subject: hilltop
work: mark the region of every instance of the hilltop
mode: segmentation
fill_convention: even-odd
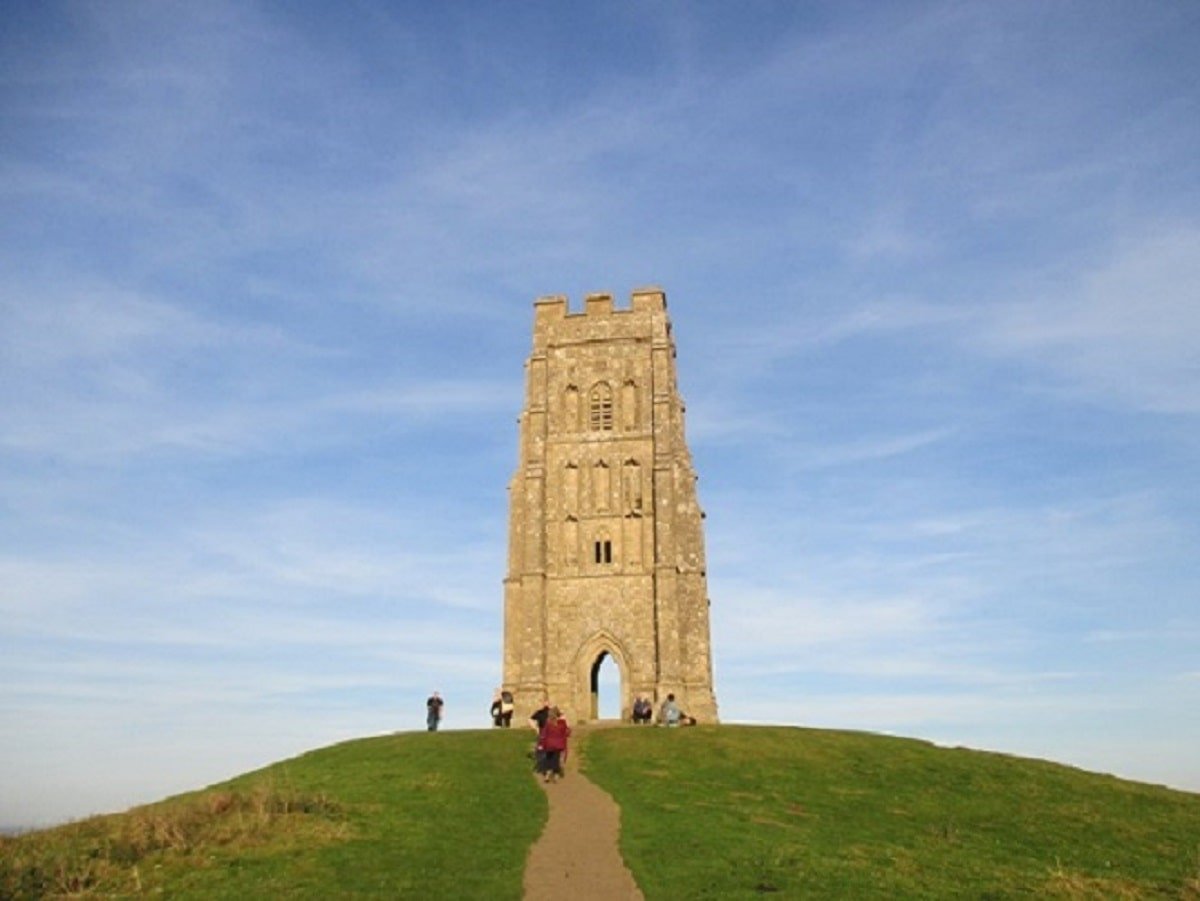
[[[876,735],[792,728],[720,726],[678,730],[621,728],[591,732],[577,750],[586,775],[614,796],[622,809],[622,851],[647,898],[742,897],[925,897],[1200,898],[1200,795],[1135,783],[1054,764]],[[546,820],[546,798],[528,773],[529,732],[514,730],[404,734],[359,740],[321,749],[197,792],[131,810],[0,841],[0,897],[135,895],[161,891],[178,898],[312,897],[519,898],[525,857]]]

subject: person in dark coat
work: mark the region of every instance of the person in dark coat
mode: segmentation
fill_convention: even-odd
[[[427,699],[427,730],[431,732],[437,731],[439,725],[442,717],[442,712],[444,703],[437,691],[434,691],[432,695]]]
[[[541,707],[530,716],[529,721],[536,735],[534,754],[535,762],[534,768],[535,772],[542,772],[543,756],[544,756],[541,741],[541,732],[545,726],[550,714],[550,706],[547,700],[543,700]]]

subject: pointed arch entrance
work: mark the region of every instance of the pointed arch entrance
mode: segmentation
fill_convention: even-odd
[[[627,719],[631,708],[630,691],[630,661],[628,653],[612,634],[601,630],[584,643],[576,659],[576,697],[577,709],[584,712],[587,719],[596,720],[611,709],[618,719]],[[615,666],[617,676],[615,687],[603,677],[607,660]],[[602,703],[602,693],[615,690],[617,695],[616,704],[610,704],[607,699]]]
[[[621,719],[621,687],[622,675],[619,667],[609,653],[603,652],[597,659],[592,669],[590,684],[591,719]]]

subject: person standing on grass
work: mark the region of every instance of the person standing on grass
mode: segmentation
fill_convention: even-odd
[[[552,707],[539,736],[539,743],[542,749],[541,770],[544,782],[554,782],[563,776],[562,764],[565,760],[568,750],[568,739],[571,731],[567,722],[561,715],[559,708]]]
[[[532,729],[539,734],[546,724],[551,709],[548,701],[544,697],[540,707],[531,714],[529,721]]]
[[[498,688],[493,702],[490,709],[490,713],[495,727],[510,728],[514,707],[512,692]]]
[[[427,730],[431,732],[436,732],[441,721],[444,702],[437,691],[434,691],[432,695],[427,699]]]
[[[542,705],[529,717],[529,722],[537,737],[535,741],[534,756],[535,760],[534,771],[541,773],[543,765],[544,752],[541,741],[541,734],[548,720],[551,708],[547,699],[543,698]]]

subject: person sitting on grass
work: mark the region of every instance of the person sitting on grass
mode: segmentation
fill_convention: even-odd
[[[652,707],[648,699],[638,695],[633,706],[632,713],[632,720],[634,724],[647,724],[651,722],[652,716]]]
[[[660,708],[659,721],[661,725],[665,725],[669,727],[674,727],[679,726],[682,713],[675,700],[675,694],[669,693],[666,699]]]

